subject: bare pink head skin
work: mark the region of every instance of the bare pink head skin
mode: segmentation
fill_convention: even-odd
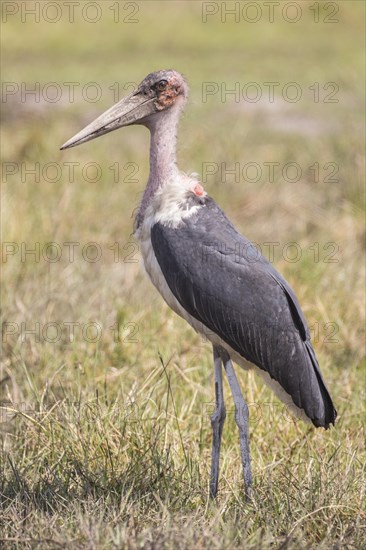
[[[142,81],[138,88],[143,95],[150,97],[155,98],[154,106],[155,108],[155,112],[160,112],[168,109],[174,106],[179,106],[182,108],[185,104],[188,97],[188,86],[183,76],[175,70],[162,70],[150,74]]]

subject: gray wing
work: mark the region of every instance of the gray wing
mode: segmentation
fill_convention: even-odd
[[[264,370],[284,388],[297,406],[303,410],[316,426],[329,427],[329,422],[334,424],[336,412],[320,371],[304,316],[293,290],[267,260],[261,255],[253,244],[238,233],[222,211],[212,199],[207,197],[203,206],[192,216],[184,220],[177,229],[157,223],[152,227],[151,236],[153,248],[160,267],[173,294],[186,311],[210,330],[214,332],[241,356]]]

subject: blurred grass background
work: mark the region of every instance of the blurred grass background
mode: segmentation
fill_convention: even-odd
[[[263,14],[256,24],[228,16],[224,23],[222,3],[208,3],[219,12],[203,21],[204,2],[98,2],[102,16],[95,24],[84,20],[81,1],[72,23],[68,21],[68,8],[61,1],[62,17],[54,24],[52,8],[37,23],[21,9],[34,8],[34,2],[12,2],[20,11],[2,18],[2,279],[3,346],[0,379],[0,503],[0,542],[3,547],[144,548],[361,548],[365,546],[364,371],[364,92],[364,3],[355,1],[319,3],[319,23],[314,22],[313,2],[298,2],[303,14],[297,23],[289,23],[282,14],[282,1],[271,24],[265,4],[258,2]],[[127,128],[67,152],[59,152],[59,146],[114,102],[117,81],[121,98],[128,83],[137,83],[152,70],[172,67],[187,76],[192,94],[179,133],[179,164],[182,170],[203,173],[207,163],[218,163],[217,174],[206,178],[205,187],[245,235],[269,251],[263,243],[276,242],[274,263],[295,288],[313,333],[319,361],[339,413],[336,427],[326,433],[290,419],[274,396],[252,374],[239,373],[244,395],[250,405],[254,498],[249,505],[242,500],[238,436],[232,413],[228,415],[223,436],[220,492],[217,505],[208,504],[211,433],[209,416],[213,403],[211,348],[164,304],[142,272],[139,252],[132,236],[132,219],[148,176],[148,132],[140,127]],[[256,81],[264,92],[257,104],[217,93],[202,100],[206,82],[216,82],[220,91]],[[258,182],[223,174],[238,162],[241,170],[249,162],[257,163],[264,173]],[[280,91],[288,82],[296,82],[304,94],[296,104],[284,100]],[[297,182],[285,181],[280,172],[287,162],[298,162],[303,173]],[[288,242],[297,242],[302,252],[298,262],[288,262],[282,253]],[[87,101],[81,92],[92,81],[103,91],[97,102]],[[63,91],[56,103],[41,96],[52,81]],[[84,247],[95,242],[103,254],[98,262],[86,261],[81,251],[92,256],[95,249]],[[42,251],[51,258],[50,241],[61,247],[60,261],[46,261]],[[273,103],[269,103],[264,82],[279,82]],[[336,103],[323,102],[332,89],[322,89],[329,82],[337,84]],[[264,163],[279,162],[274,183],[270,181]],[[87,163],[97,163],[102,176],[95,182],[92,167],[85,177]],[[327,180],[326,162],[339,168],[332,183]],[[38,101],[20,91],[33,88],[39,83]],[[72,103],[65,83],[78,83]],[[314,182],[314,163],[320,163],[319,182]],[[69,242],[76,242],[74,261],[70,261]],[[39,246],[39,257],[20,253]],[[319,82],[320,102],[309,87]],[[68,336],[69,323],[76,323],[73,342]],[[74,180],[66,163],[76,163]],[[24,332],[39,327],[40,337]],[[233,411],[227,387],[227,410]],[[339,22],[324,23],[327,16]],[[112,20],[119,9],[119,23]]]

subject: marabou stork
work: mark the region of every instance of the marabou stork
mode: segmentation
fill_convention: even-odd
[[[248,408],[243,398],[232,364],[232,359],[245,369],[253,368],[286,404],[300,417],[326,429],[335,422],[337,414],[321,373],[310,339],[309,329],[294,292],[286,281],[246,238],[240,235],[221,209],[205,191],[197,179],[179,171],[176,164],[176,135],[179,118],[188,96],[188,86],[182,75],[174,70],[161,70],[148,75],[137,88],[64,144],[61,149],[70,148],[122,127],[137,124],[147,127],[151,134],[149,179],[135,220],[134,233],[139,242],[145,268],[152,282],[169,306],[198,332],[203,334],[212,342],[214,367],[216,407],[211,419],[213,434],[210,497],[217,495],[221,436],[226,414],[223,393],[222,364],[225,370],[235,403],[235,417],[239,432],[245,491],[249,496],[252,480],[249,447]]]

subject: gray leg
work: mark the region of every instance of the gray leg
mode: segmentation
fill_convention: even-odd
[[[248,425],[249,419],[248,408],[245,402],[231,361],[229,356],[225,350],[220,350],[221,356],[233,397],[235,405],[235,418],[239,431],[241,453],[245,491],[247,497],[250,498],[250,489],[252,482],[252,478],[250,461],[249,438],[249,429]]]
[[[222,368],[222,361],[218,349],[213,346],[214,367],[215,381],[215,393],[216,407],[214,412],[211,417],[211,423],[213,432],[212,451],[211,476],[210,483],[210,498],[215,498],[217,494],[218,486],[219,467],[220,451],[222,431],[226,415],[223,393]]]

